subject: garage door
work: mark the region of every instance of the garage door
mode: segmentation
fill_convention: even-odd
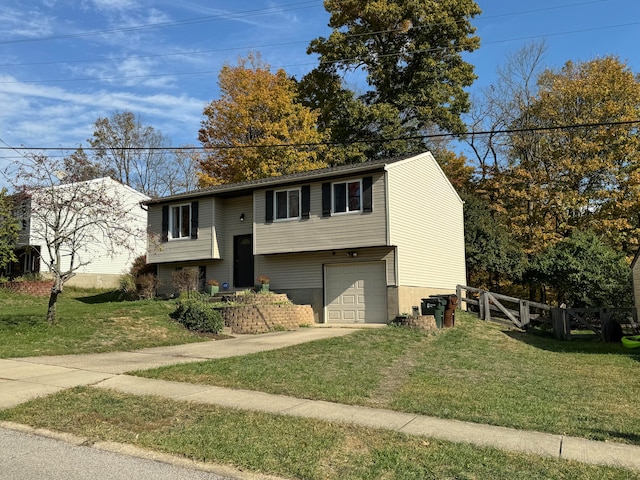
[[[325,318],[327,323],[387,323],[387,299],[385,265],[383,261],[374,263],[366,263],[331,265],[325,266]]]

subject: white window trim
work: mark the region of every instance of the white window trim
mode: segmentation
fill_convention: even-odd
[[[354,179],[336,182],[331,183],[331,209],[332,215],[344,215],[360,213],[363,211],[363,183],[362,178],[358,179]],[[349,206],[348,183],[354,183],[359,181],[360,187],[360,208],[357,210],[349,210]],[[346,196],[346,210],[343,212],[336,212],[335,203],[335,191],[334,186],[339,184],[345,184],[346,186],[345,192]]]
[[[301,218],[302,198],[302,194],[300,186],[299,188],[284,189],[278,190],[274,190],[273,199],[273,222],[282,222],[298,220]],[[277,205],[278,207],[277,198],[277,194],[282,192],[286,192],[287,204],[287,218],[278,218],[277,213],[278,215]],[[294,217],[289,217],[289,192],[296,191],[298,192],[298,216]]]
[[[191,230],[192,212],[190,203],[185,203],[181,204],[174,204],[169,206],[169,216],[168,235],[168,239],[172,241],[182,241],[191,239]],[[174,214],[174,209],[177,207],[182,212],[182,207],[187,206],[189,209],[189,214],[188,235],[175,238],[173,236]],[[180,224],[182,223],[180,218]],[[182,230],[179,227],[178,230]]]

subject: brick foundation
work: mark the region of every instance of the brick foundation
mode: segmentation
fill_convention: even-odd
[[[53,285],[51,281],[39,281],[35,282],[29,281],[23,282],[6,282],[0,283],[0,287],[8,290],[14,293],[36,296],[42,297],[46,297],[50,295],[52,286]]]

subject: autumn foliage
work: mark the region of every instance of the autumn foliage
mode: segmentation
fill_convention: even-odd
[[[326,166],[322,156],[323,148],[321,144],[326,137],[316,129],[318,114],[298,103],[295,82],[281,69],[272,74],[269,66],[261,61],[258,55],[240,59],[237,66],[225,65],[219,75],[220,98],[206,106],[203,112],[206,118],[202,121],[198,136],[208,154],[200,162],[200,183],[203,187],[222,183],[237,182],[281,175],[320,168]]]

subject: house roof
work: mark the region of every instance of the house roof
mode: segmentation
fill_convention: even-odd
[[[224,184],[164,197],[155,198],[142,202],[146,205],[156,204],[207,196],[233,196],[244,192],[248,193],[258,188],[279,186],[313,180],[334,178],[357,173],[385,170],[385,166],[419,156],[412,154],[399,157],[378,159],[355,164],[342,165],[278,176],[259,179],[237,183]]]

